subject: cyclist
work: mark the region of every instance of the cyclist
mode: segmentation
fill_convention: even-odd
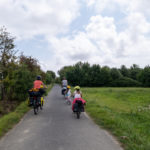
[[[62,81],[62,95],[65,95],[65,93],[67,89],[68,82],[65,77],[64,77]]]
[[[33,104],[33,97],[37,96],[36,97],[37,101],[40,103],[41,96],[45,93],[44,89],[41,87],[45,87],[44,83],[41,81],[41,77],[42,76],[38,75],[36,80],[35,80],[33,84],[33,88],[28,91],[30,96],[29,101],[29,106],[32,106]]]
[[[71,105],[71,89],[69,88],[71,88],[68,84],[65,96],[65,98],[69,105],[70,103]]]
[[[36,92],[37,96],[37,99],[40,104],[40,102],[42,96],[45,92],[43,88],[45,88],[45,86],[43,82],[41,81],[41,77],[42,76],[38,75],[36,80],[34,82],[34,89],[36,89],[37,93]]]
[[[82,98],[82,92],[80,90],[80,86],[77,86],[73,89],[75,89],[74,94],[73,92],[74,99],[77,98]]]
[[[74,95],[74,99],[72,103],[72,109],[74,112],[74,107],[77,100],[82,101],[83,107],[84,110],[84,106],[86,102],[83,98],[82,100],[82,91],[81,93],[80,88],[81,87],[77,86],[74,88],[75,90],[73,97]]]
[[[34,88],[36,89],[40,89],[42,84],[44,87],[44,84],[41,80],[41,76],[39,74],[37,77],[37,80],[34,81]]]
[[[65,77],[64,77],[62,81],[62,87],[67,87],[68,83],[68,82]]]

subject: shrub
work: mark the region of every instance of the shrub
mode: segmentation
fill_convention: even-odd
[[[143,85],[139,82],[130,78],[126,77],[122,77],[120,78],[115,80],[110,83],[110,86],[115,87],[139,87]]]

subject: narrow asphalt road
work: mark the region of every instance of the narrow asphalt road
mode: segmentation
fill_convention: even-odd
[[[49,94],[46,98],[44,108],[38,115],[34,115],[32,110],[26,114],[19,124],[17,125],[7,134],[0,140],[0,150],[123,150],[113,137],[93,123],[92,119],[89,119],[83,112],[80,119],[76,119],[75,115],[71,112],[71,106],[64,103],[64,98],[61,94],[61,88],[57,85],[55,85]]]

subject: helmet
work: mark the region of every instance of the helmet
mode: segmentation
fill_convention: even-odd
[[[37,77],[37,80],[41,80],[41,76],[39,74]]]
[[[70,89],[71,88],[68,84],[67,88]]]
[[[80,90],[80,86],[75,86],[74,90],[75,89],[76,90]]]

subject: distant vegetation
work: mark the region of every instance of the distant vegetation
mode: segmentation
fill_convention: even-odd
[[[138,65],[134,64],[129,68],[128,68],[124,65],[123,65],[119,68],[111,68],[107,66],[105,66],[101,67],[100,65],[96,64],[95,64],[91,66],[88,62],[82,63],[83,62],[79,62],[72,66],[66,66],[62,68],[58,71],[58,75],[59,74],[61,79],[65,76],[71,85],[76,86],[74,85],[79,85],[85,87],[85,86],[88,87],[150,87],[150,66],[146,66],[145,68],[140,68]]]

